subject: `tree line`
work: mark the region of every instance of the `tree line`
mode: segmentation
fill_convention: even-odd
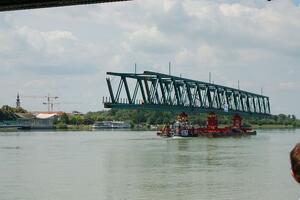
[[[0,119],[1,121],[6,120],[15,120],[17,118],[16,113],[26,113],[28,112],[24,109],[20,107],[16,108],[5,105],[0,108]]]
[[[65,115],[57,122],[61,123],[77,125],[88,125],[92,124],[97,121],[124,121],[130,123],[132,126],[137,125],[155,125],[170,124],[175,122],[177,114],[179,113],[157,111],[141,110],[136,110],[110,109],[112,110],[93,112],[89,112],[83,115],[77,116],[71,116]],[[249,116],[243,116],[243,126],[259,125],[257,126],[266,125],[280,125],[287,126],[300,127],[300,120],[297,119],[295,115],[290,115],[281,114],[277,115],[272,115],[267,117]],[[197,124],[201,126],[205,126],[207,119],[207,114],[204,113],[200,114],[194,114],[189,115],[189,122],[192,124]],[[218,120],[219,124],[228,125],[232,124],[232,115],[218,115]]]
[[[76,114],[69,114],[65,113],[56,119],[55,123],[63,125],[90,125],[97,121],[125,121],[133,125],[156,125],[167,124],[175,122],[178,113],[157,111],[143,110],[110,109],[112,110],[99,111],[97,112],[89,112],[85,114],[80,115]],[[266,117],[248,116],[243,116],[243,122],[244,126],[259,125],[282,125],[287,126],[300,127],[300,120],[294,115],[279,114]],[[0,110],[0,120],[16,120],[17,118],[16,113],[27,113],[26,109],[20,108],[15,108],[8,106],[3,106]],[[206,124],[207,114],[189,115],[189,122],[193,124],[197,124],[201,126],[205,126]],[[232,122],[232,116],[228,115],[218,115],[219,124],[230,125]]]

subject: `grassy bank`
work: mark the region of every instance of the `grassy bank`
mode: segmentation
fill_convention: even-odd
[[[90,125],[74,125],[58,124],[60,125],[55,125],[55,129],[58,130],[76,131],[90,131],[92,130],[92,126]]]

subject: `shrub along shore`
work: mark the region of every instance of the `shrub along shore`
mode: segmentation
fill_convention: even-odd
[[[146,130],[153,129],[165,124],[172,124],[176,119],[177,114],[172,112],[165,112],[142,110],[128,110],[113,109],[109,110],[96,112],[89,112],[85,114],[78,115],[69,114],[65,113],[55,120],[55,128],[63,130],[90,130],[93,123],[97,121],[124,121],[130,123],[132,128]],[[278,115],[273,115],[269,117],[265,117],[243,116],[243,126],[250,127],[257,129],[300,128],[300,121],[295,115],[285,114],[280,114]],[[21,108],[14,108],[7,106],[3,106],[0,110],[0,123],[3,121],[16,120],[17,116],[14,113],[26,113],[27,111]],[[199,114],[197,115],[189,115],[189,122],[194,125],[205,126],[206,122],[207,114]],[[218,115],[218,121],[221,126],[230,126],[232,123],[232,116],[228,115]]]
[[[63,117],[56,121],[57,127],[65,128],[78,129],[89,129],[92,124],[97,121],[124,121],[130,123],[132,128],[141,129],[156,129],[154,128],[166,124],[171,124],[175,122],[177,114],[170,112],[164,112],[141,110],[124,110],[112,109],[107,111],[89,112],[83,115],[77,116],[68,116],[67,114]],[[269,117],[255,117],[249,116],[243,117],[243,126],[250,127],[257,129],[266,129],[289,128],[300,128],[300,121],[293,115],[278,114],[280,115],[273,115]],[[198,115],[189,115],[189,122],[194,125],[205,126],[207,118],[207,114],[202,114]],[[232,123],[232,116],[228,115],[219,115],[218,119],[220,126],[230,126]]]

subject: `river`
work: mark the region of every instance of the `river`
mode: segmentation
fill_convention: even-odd
[[[159,199],[169,200],[180,199],[195,199],[239,200],[244,199],[267,200],[300,199],[300,187],[290,176],[289,152],[294,145],[300,141],[300,130],[259,130],[257,136],[234,138],[221,138],[215,139],[203,138],[181,139],[169,139],[157,137],[155,132],[113,131],[75,132],[0,132],[0,200],[95,200],[102,199],[106,200]]]

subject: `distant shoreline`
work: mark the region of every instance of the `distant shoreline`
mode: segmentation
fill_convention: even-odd
[[[37,129],[25,130],[28,131],[39,131],[37,130],[46,131],[50,130],[65,131],[95,131],[95,129],[92,128],[92,125],[67,125],[63,127],[59,127],[57,126],[52,129]],[[283,125],[277,124],[279,125],[269,124],[266,124],[262,125],[254,125],[250,127],[255,130],[274,129],[299,129],[300,127],[295,127],[291,125]],[[152,128],[152,129],[145,126],[141,127],[135,127],[127,129],[96,129],[96,132],[98,130],[120,130],[139,131],[155,131],[158,129]],[[23,131],[16,128],[0,128],[0,132]],[[222,127],[222,125],[219,126]]]
[[[265,124],[261,125],[253,125],[249,127],[255,130],[264,129],[296,129],[300,128],[300,127],[295,127],[292,125],[274,124]],[[66,125],[64,128],[59,127],[54,128],[57,130],[73,130],[92,131],[92,125]],[[127,130],[140,131],[156,131],[159,127],[165,126],[163,125],[165,124],[157,125],[158,128],[151,128],[150,129],[148,125],[141,125],[133,124],[133,127]],[[119,130],[117,129],[111,129],[107,128],[109,129],[95,129],[98,130]],[[218,125],[221,127],[227,126],[229,125]],[[122,129],[120,130],[124,130],[126,129]]]

